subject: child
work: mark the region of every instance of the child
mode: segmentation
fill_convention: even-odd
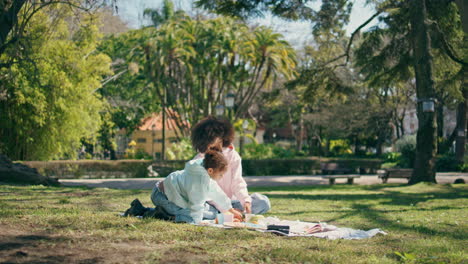
[[[163,181],[158,182],[152,192],[151,197],[152,202],[158,207],[162,208],[170,215],[175,216],[175,222],[199,223],[202,220],[205,202],[209,200],[214,200],[222,212],[230,211],[237,219],[242,219],[242,214],[236,210],[232,208],[230,200],[215,181],[220,179],[227,169],[227,162],[222,153],[214,150],[208,150],[205,155],[204,159],[197,159],[187,162],[184,170],[177,171],[172,173]]]
[[[207,117],[199,122],[193,127],[191,136],[192,144],[196,151],[200,153],[194,159],[202,158],[204,153],[213,145],[222,145],[223,149],[223,154],[228,162],[228,167],[226,172],[222,178],[216,180],[219,186],[232,201],[232,206],[247,213],[262,214],[267,212],[271,208],[269,199],[264,195],[256,193],[249,196],[246,183],[242,176],[242,171],[241,158],[232,144],[234,137],[234,129],[232,125],[229,121],[212,117]],[[214,219],[217,212],[220,208],[216,201],[210,201],[206,206],[204,216],[207,219]],[[221,142],[217,142],[217,138],[222,138]]]

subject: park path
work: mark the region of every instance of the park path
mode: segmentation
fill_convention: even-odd
[[[162,178],[130,178],[128,179],[64,179],[59,181],[65,186],[85,186],[99,188],[126,189],[152,189],[156,181],[164,179]],[[328,185],[328,179],[323,179],[321,175],[314,175],[312,176],[248,176],[244,177],[249,187],[264,186],[290,186],[313,185]],[[437,173],[436,179],[438,183],[442,184],[453,183],[458,178],[462,178],[468,183],[468,173]],[[382,181],[375,175],[364,175],[354,180],[355,184],[364,185],[380,184]],[[407,183],[407,180],[403,179],[389,179],[388,183]],[[336,179],[337,184],[345,183],[347,179]]]

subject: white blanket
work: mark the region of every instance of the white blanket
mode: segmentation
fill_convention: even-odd
[[[316,237],[330,239],[360,239],[369,238],[379,234],[387,235],[386,233],[379,229],[372,229],[367,231],[348,228],[342,228],[327,224],[322,222],[318,223],[305,222],[299,221],[281,220],[276,217],[267,217],[259,221],[258,225],[248,225],[246,228],[252,229],[263,232],[270,232],[286,236],[299,236]],[[283,232],[271,230],[267,230],[267,225],[276,225],[289,226],[289,235]],[[205,226],[211,226],[221,228],[233,228],[230,226],[215,224],[214,221],[204,220],[198,225]],[[318,231],[316,227],[320,227]]]

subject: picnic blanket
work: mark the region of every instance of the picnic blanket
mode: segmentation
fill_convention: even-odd
[[[314,237],[330,239],[332,240],[337,239],[360,239],[369,238],[379,234],[386,235],[387,233],[377,228],[365,231],[366,230],[361,230],[349,228],[338,227],[321,222],[319,223],[303,222],[298,220],[294,221],[286,220],[281,220],[276,217],[267,217],[260,220],[258,224],[244,223],[234,223],[216,224],[214,220],[204,220],[198,225],[203,226],[208,226],[220,228],[245,228],[262,232],[271,232],[283,236],[296,237],[300,236],[305,237]],[[268,230],[267,227],[272,226],[289,226],[289,232],[283,232],[279,230]]]

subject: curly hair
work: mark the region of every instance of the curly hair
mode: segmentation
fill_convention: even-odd
[[[205,155],[203,163],[205,169],[212,168],[213,170],[220,171],[225,171],[228,165],[228,163],[222,152],[215,150],[209,149],[205,154]]]
[[[192,144],[195,150],[202,153],[206,152],[209,144],[210,144],[217,138],[221,138],[223,143],[223,147],[227,147],[233,142],[234,138],[234,127],[228,120],[214,117],[212,116],[208,116],[200,121],[192,128],[191,137]]]

